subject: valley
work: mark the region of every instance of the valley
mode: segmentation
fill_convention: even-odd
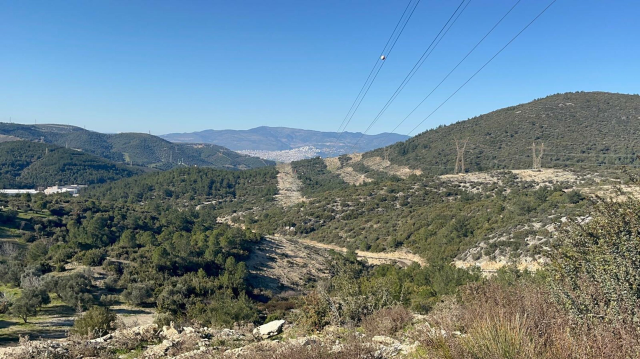
[[[263,344],[269,356],[279,350],[343,353],[347,358],[351,350],[373,350],[374,357],[446,357],[446,351],[474,352],[466,340],[479,339],[488,314],[510,322],[545,308],[535,320],[553,324],[557,338],[573,343],[583,343],[571,333],[581,330],[580,317],[602,312],[580,294],[587,289],[612,299],[605,305],[617,307],[620,293],[606,292],[597,283],[600,278],[622,278],[610,268],[635,274],[635,239],[640,188],[633,147],[612,140],[620,132],[597,129],[611,138],[606,157],[585,138],[562,142],[578,127],[600,126],[600,116],[576,119],[586,103],[613,116],[615,102],[619,113],[630,114],[640,104],[634,96],[596,93],[561,94],[515,107],[531,119],[555,130],[535,140],[546,142],[540,168],[533,169],[531,148],[519,150],[528,123],[507,136],[500,131],[478,133],[477,128],[499,128],[505,109],[426,132],[402,143],[367,152],[276,164],[263,161],[255,168],[180,165],[173,168],[125,164],[102,157],[40,141],[19,140],[0,143],[4,155],[0,175],[4,186],[31,188],[61,182],[88,183],[75,197],[65,193],[0,195],[0,341],[15,348],[0,351],[0,357],[31,350],[35,353],[65,353],[63,358],[105,353],[138,357],[250,356]],[[456,154],[444,149],[461,136],[470,136],[465,170],[456,172]],[[556,152],[582,146],[580,163],[565,162]],[[194,144],[198,150],[233,161],[226,150]],[[252,334],[255,328],[284,320],[275,334]],[[589,335],[606,335],[614,324],[595,321]],[[521,325],[532,331],[538,322],[527,319]],[[66,133],[69,128],[45,127],[47,132]],[[512,161],[508,152],[521,153],[522,161]],[[499,144],[495,151],[479,150],[481,146]],[[549,106],[561,99],[575,106]],[[136,151],[126,151],[127,160],[135,162]],[[611,255],[623,246],[628,256]],[[583,303],[579,310],[561,303]],[[569,302],[556,303],[556,296],[566,296]],[[550,340],[542,330],[536,340]],[[598,266],[582,266],[585,259]],[[19,337],[29,334],[31,342]]]
[[[637,35],[640,1],[453,1],[70,1],[2,1],[0,85],[0,359],[640,359],[640,103]]]

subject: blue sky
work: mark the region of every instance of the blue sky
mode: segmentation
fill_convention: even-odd
[[[0,1],[0,120],[26,123],[67,123],[102,132],[149,132],[156,134],[214,129],[246,129],[262,125],[281,126],[330,131],[336,131],[408,1],[355,0],[227,1]],[[640,77],[637,16],[640,12],[640,2],[628,0],[558,0],[545,14],[450,101],[420,127],[420,131],[559,92],[574,91],[602,91],[637,93]],[[390,131],[416,105],[513,4],[515,0],[474,0],[410,83],[370,133]],[[417,60],[460,1],[422,1],[347,131],[363,131]],[[397,130],[405,135],[547,5],[548,0],[522,0],[515,10],[427,102]]]

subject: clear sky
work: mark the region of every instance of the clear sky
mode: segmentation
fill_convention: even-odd
[[[262,125],[336,131],[405,7],[408,0],[329,0],[145,1],[27,0],[0,2],[0,121],[27,123],[65,123],[103,132],[149,132],[156,134],[214,129],[246,129]],[[602,91],[637,93],[640,85],[640,22],[640,3],[636,0],[558,0],[545,14],[450,101],[420,127],[420,131],[559,92],[574,91]],[[474,0],[403,92],[370,133],[390,131],[414,107],[517,0]],[[422,1],[347,131],[363,131],[406,75],[460,1],[454,0]],[[406,134],[545,7],[551,0],[523,0],[514,11],[428,101],[397,132]]]

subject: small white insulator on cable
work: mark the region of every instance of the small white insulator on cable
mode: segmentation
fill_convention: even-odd
[[[383,55],[379,57],[381,58],[380,59],[384,61],[386,58],[387,57]]]

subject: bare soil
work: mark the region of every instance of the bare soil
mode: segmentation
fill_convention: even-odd
[[[306,200],[300,191],[302,187],[302,183],[293,172],[292,165],[288,163],[286,164],[278,164],[276,168],[279,172],[277,176],[278,180],[278,193],[275,197],[278,203],[285,207],[291,206]]]
[[[418,175],[422,174],[422,171],[418,170],[413,170],[406,166],[402,166],[391,164],[391,162],[387,160],[383,159],[379,157],[371,157],[363,160],[364,165],[374,170],[380,171],[403,178],[406,178],[413,174]]]
[[[329,276],[329,271],[327,265],[328,254],[326,250],[316,248],[298,240],[279,237],[266,237],[257,245],[253,249],[249,258],[246,263],[249,271],[248,280],[254,288],[263,288],[277,295],[289,292],[300,292],[313,283]]]
[[[311,284],[328,277],[330,272],[328,267],[329,251],[346,252],[345,248],[304,239],[278,236],[268,236],[255,246],[247,262],[247,267],[250,274],[248,279],[252,286],[266,289],[277,295],[289,292],[300,292],[306,289]],[[374,252],[355,251],[359,259],[366,259],[368,263],[373,265],[388,264],[396,264],[405,267],[415,263],[426,265],[425,261],[420,257],[407,251],[372,253]]]

